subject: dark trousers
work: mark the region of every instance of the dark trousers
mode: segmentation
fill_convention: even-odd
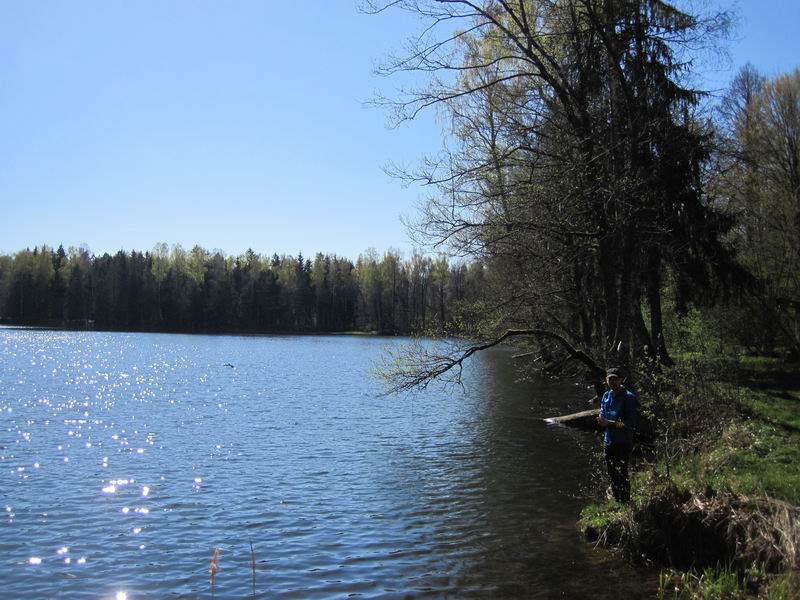
[[[630,486],[628,466],[631,452],[631,448],[629,444],[612,443],[605,446],[605,455],[608,472],[611,483],[611,489],[615,500],[622,503],[628,502],[630,498]]]

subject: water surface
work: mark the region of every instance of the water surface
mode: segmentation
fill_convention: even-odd
[[[515,383],[509,352],[501,349],[480,355],[468,365],[464,390],[433,387],[417,396],[379,397],[379,383],[368,374],[384,347],[402,341],[362,337],[203,336],[46,331],[0,328],[0,587],[5,597],[48,598],[211,598],[208,568],[214,548],[222,551],[213,592],[218,599],[252,597],[251,544],[256,561],[255,595],[259,598],[590,598],[644,597],[650,582],[629,566],[583,542],[574,525],[583,501],[576,497],[589,472],[588,453],[600,451],[585,434],[545,425],[540,418],[580,407],[586,391],[563,383]]]

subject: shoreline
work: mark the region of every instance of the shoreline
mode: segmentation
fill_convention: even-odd
[[[284,330],[268,331],[238,330],[199,330],[189,331],[177,329],[144,328],[134,329],[103,328],[92,326],[84,326],[52,325],[10,323],[0,320],[0,329],[31,330],[77,332],[128,333],[149,333],[189,335],[226,336],[352,336],[398,338],[405,337],[414,337],[413,333],[404,334],[396,333],[386,333],[375,331],[291,331]]]

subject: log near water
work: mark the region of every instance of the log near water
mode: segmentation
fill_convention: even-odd
[[[569,426],[588,431],[596,431],[600,429],[596,419],[599,414],[599,408],[596,408],[567,415],[545,418],[544,421],[549,424]]]

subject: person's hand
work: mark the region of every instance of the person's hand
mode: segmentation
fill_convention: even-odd
[[[598,415],[597,420],[598,424],[602,427],[607,427],[608,423],[607,419],[602,415]]]

